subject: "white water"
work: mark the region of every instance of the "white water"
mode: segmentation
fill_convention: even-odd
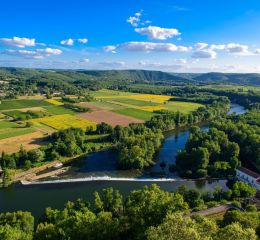
[[[48,184],[61,183],[78,182],[82,182],[101,181],[119,181],[138,182],[172,182],[177,181],[175,180],[181,181],[181,179],[169,178],[117,178],[106,176],[102,176],[104,177],[88,177],[84,178],[66,179],[57,180],[43,181],[29,181],[23,180],[20,182],[24,185],[29,185]]]

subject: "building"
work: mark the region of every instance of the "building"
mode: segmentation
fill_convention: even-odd
[[[246,183],[254,187],[259,191],[260,191],[260,174],[259,174],[248,169],[243,167],[241,167],[236,170],[236,175],[237,179]]]

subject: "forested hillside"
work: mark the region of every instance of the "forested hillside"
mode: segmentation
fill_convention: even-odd
[[[73,82],[73,83],[98,81],[100,83],[107,85],[123,82],[129,83],[136,82],[144,83],[149,82],[153,83],[182,84],[196,83],[199,84],[208,84],[212,83],[217,84],[229,84],[252,85],[260,86],[260,74],[238,74],[216,73],[194,74],[178,73],[180,74],[169,73],[158,71],[136,70],[86,70],[44,70],[36,69],[14,68],[0,68],[0,80],[4,81],[21,80],[35,82],[46,82],[54,80],[57,82],[61,81],[64,82]]]

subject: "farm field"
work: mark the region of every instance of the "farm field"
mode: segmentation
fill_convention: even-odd
[[[4,139],[12,137],[14,137],[34,132],[34,129],[32,128],[25,128],[21,127],[17,124],[13,122],[5,121],[0,121],[0,139]]]
[[[65,105],[63,103],[57,100],[53,99],[47,99],[46,102],[47,102],[54,105],[58,106]]]
[[[73,115],[67,114],[62,114],[64,115],[59,115],[47,117],[40,118],[31,120],[32,123],[38,123],[49,126],[50,127],[54,129],[59,130],[68,128],[72,127],[85,129],[90,128],[91,128],[95,129],[96,125],[96,123]]]
[[[138,100],[130,98],[114,98],[116,99],[110,98],[112,99],[108,99],[114,102],[121,103],[126,105],[137,106],[157,106],[158,104],[158,103],[147,101],[142,100]]]
[[[43,100],[28,99],[25,99],[21,100],[3,100],[0,105],[0,110],[6,110],[17,109],[30,108],[35,107],[48,106],[53,105]]]
[[[46,143],[43,138],[44,136],[44,134],[40,131],[35,131],[35,132],[24,134],[19,136],[11,137],[3,139],[0,140],[0,152],[11,153],[19,151],[21,144],[26,150],[30,150],[35,149],[44,144],[46,144]]]
[[[171,101],[169,102],[165,105],[164,106],[166,109],[174,111],[179,111],[183,113],[188,113],[197,109],[199,109],[197,108],[204,106],[201,104],[189,102],[185,102]]]
[[[113,103],[101,100],[98,101],[92,102],[82,102],[75,105],[77,105],[90,108],[90,109],[94,111],[97,110],[107,110],[120,109],[125,107],[123,106],[118,103]]]
[[[145,122],[143,120],[128,116],[126,116],[119,114],[118,113],[104,110],[99,110],[101,111],[95,111],[88,113],[83,113],[78,115],[81,117],[97,123],[105,122],[111,125],[112,126],[120,125],[123,126],[127,126],[131,123],[141,123]]]
[[[150,120],[151,117],[155,115],[155,114],[148,111],[140,110],[142,109],[130,108],[124,108],[126,109],[122,109],[114,110],[114,112],[120,114],[132,117],[137,119],[146,120],[144,121],[149,120]]]
[[[44,110],[51,115],[58,115],[69,114],[74,115],[75,113],[75,112],[69,109],[65,108],[61,106],[47,106],[49,107],[44,107]]]

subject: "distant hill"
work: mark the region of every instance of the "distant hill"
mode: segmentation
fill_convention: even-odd
[[[37,69],[15,68],[0,68],[0,80],[8,81],[13,80],[18,80],[37,82],[51,82],[55,81],[55,84],[60,83],[66,84],[71,83],[79,83],[94,84],[98,83],[107,84],[132,83],[172,84],[229,84],[247,85],[260,86],[260,74],[244,74],[222,73],[205,73],[201,74],[185,73],[170,73],[159,71],[137,70],[47,70]]]

